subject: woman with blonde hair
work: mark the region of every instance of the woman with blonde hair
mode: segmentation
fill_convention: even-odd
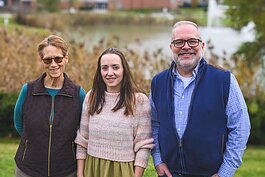
[[[39,57],[44,69],[44,73],[37,79],[23,85],[14,110],[14,118],[15,128],[21,137],[21,141],[15,157],[17,167],[16,172],[16,177],[42,177],[46,176],[51,177],[76,177],[76,163],[75,152],[76,150],[74,140],[76,136],[76,132],[79,127],[82,105],[85,95],[85,91],[80,86],[73,83],[64,71],[68,61],[68,46],[64,40],[60,37],[55,35],[50,35],[41,42],[38,46]]]

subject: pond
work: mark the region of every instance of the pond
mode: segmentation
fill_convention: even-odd
[[[153,51],[158,49],[162,49],[162,52],[166,55],[170,56],[170,50],[169,45],[171,38],[171,26],[141,26],[119,25],[102,25],[100,26],[89,26],[71,29],[64,32],[64,34],[69,40],[74,39],[78,41],[83,42],[88,50],[92,50],[92,46],[102,39],[107,39],[118,38],[122,46],[125,45],[135,49],[141,53],[145,51]],[[219,56],[224,56],[224,52],[227,59],[232,55],[243,42],[250,41],[254,40],[254,35],[253,31],[250,31],[251,27],[248,29],[244,29],[240,31],[236,31],[231,28],[225,27],[200,27],[201,34],[206,44],[206,48],[205,53],[207,56],[207,45],[213,46],[213,52]]]

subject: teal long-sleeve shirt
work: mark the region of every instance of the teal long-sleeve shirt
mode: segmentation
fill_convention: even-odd
[[[20,135],[23,133],[23,124],[22,107],[25,100],[28,87],[28,85],[27,83],[23,85],[16,103],[14,110],[14,124],[15,128]],[[48,93],[52,96],[52,99],[54,99],[57,94],[60,90],[61,89],[53,89],[47,88]],[[82,103],[83,103],[86,93],[84,89],[82,88],[80,88],[80,103],[82,108]],[[51,122],[54,114],[54,110],[52,110],[52,114],[50,118],[50,120]]]

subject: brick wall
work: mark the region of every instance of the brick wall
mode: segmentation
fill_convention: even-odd
[[[110,10],[125,9],[151,9],[149,8],[156,9],[160,9],[164,8],[173,9],[178,7],[177,5],[179,2],[179,0],[109,0],[109,8]]]

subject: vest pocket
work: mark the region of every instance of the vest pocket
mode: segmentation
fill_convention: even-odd
[[[28,144],[28,140],[26,140],[25,143],[25,147],[23,152],[22,161],[24,161],[27,149]]]
[[[225,144],[225,139],[224,135],[222,135],[221,144],[221,154],[223,158],[224,156],[224,144],[225,146],[224,142]]]
[[[72,150],[74,162],[76,159],[75,148],[75,144],[72,140]]]

